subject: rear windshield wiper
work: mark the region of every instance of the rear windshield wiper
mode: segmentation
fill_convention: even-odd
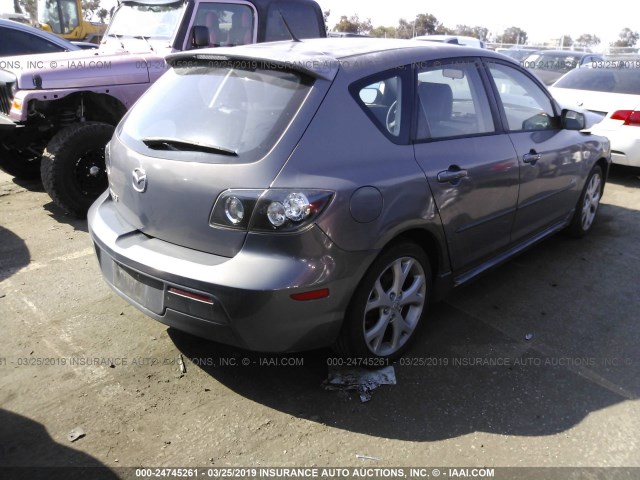
[[[148,137],[142,139],[142,142],[150,148],[157,150],[184,151],[197,151],[207,153],[212,153],[233,156],[238,156],[237,152],[228,148],[191,141],[182,140],[170,138]]]

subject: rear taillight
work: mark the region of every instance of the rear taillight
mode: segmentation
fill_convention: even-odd
[[[331,200],[334,192],[322,190],[304,189],[297,190],[281,189],[253,190],[232,189],[224,192],[217,199],[211,213],[209,222],[212,227],[218,227],[265,232],[290,232],[302,230],[314,222]]]
[[[623,126],[624,125],[633,126],[640,126],[640,111],[624,110],[618,110],[613,113],[611,117],[612,120],[620,120],[624,122]]]

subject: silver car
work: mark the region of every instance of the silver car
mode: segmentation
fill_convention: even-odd
[[[565,229],[579,238],[591,230],[611,161],[608,140],[584,132],[584,115],[560,109],[540,82],[520,66],[491,51],[442,44],[376,39],[319,39],[187,52],[169,57],[172,67],[136,104],[118,126],[106,152],[109,188],[89,210],[89,226],[104,278],[115,291],[146,314],[177,329],[242,348],[273,352],[294,351],[332,345],[342,354],[376,361],[396,358],[406,350],[426,316],[427,304],[442,297],[450,288],[466,282],[552,234]]]

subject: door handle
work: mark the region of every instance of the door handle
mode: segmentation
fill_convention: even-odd
[[[438,182],[443,183],[453,183],[460,179],[468,176],[467,170],[457,169],[452,169],[455,167],[450,167],[448,170],[437,173],[437,178]]]
[[[528,164],[535,165],[536,162],[540,160],[542,156],[532,149],[529,153],[523,155],[523,162]]]

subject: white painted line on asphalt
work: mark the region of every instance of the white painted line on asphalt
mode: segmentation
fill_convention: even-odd
[[[61,350],[75,352],[79,350],[83,353],[84,349],[80,345],[74,344],[70,335],[65,332],[56,337],[63,341],[70,348],[64,348],[60,349],[55,343],[45,336],[42,337],[43,343],[60,358],[66,358],[70,355]],[[107,376],[107,369],[103,366],[93,369],[88,369],[82,366],[72,366],[74,371],[85,383],[90,384],[98,383]],[[49,316],[43,312],[31,301],[23,295],[20,295],[21,301],[34,313],[36,322],[41,326],[48,327],[47,323],[51,320]]]
[[[94,254],[94,248],[89,247],[80,251],[74,252],[58,257],[49,260],[45,262],[33,262],[21,269],[17,273],[29,272],[47,267],[53,263],[59,262],[63,262],[80,258]]]

